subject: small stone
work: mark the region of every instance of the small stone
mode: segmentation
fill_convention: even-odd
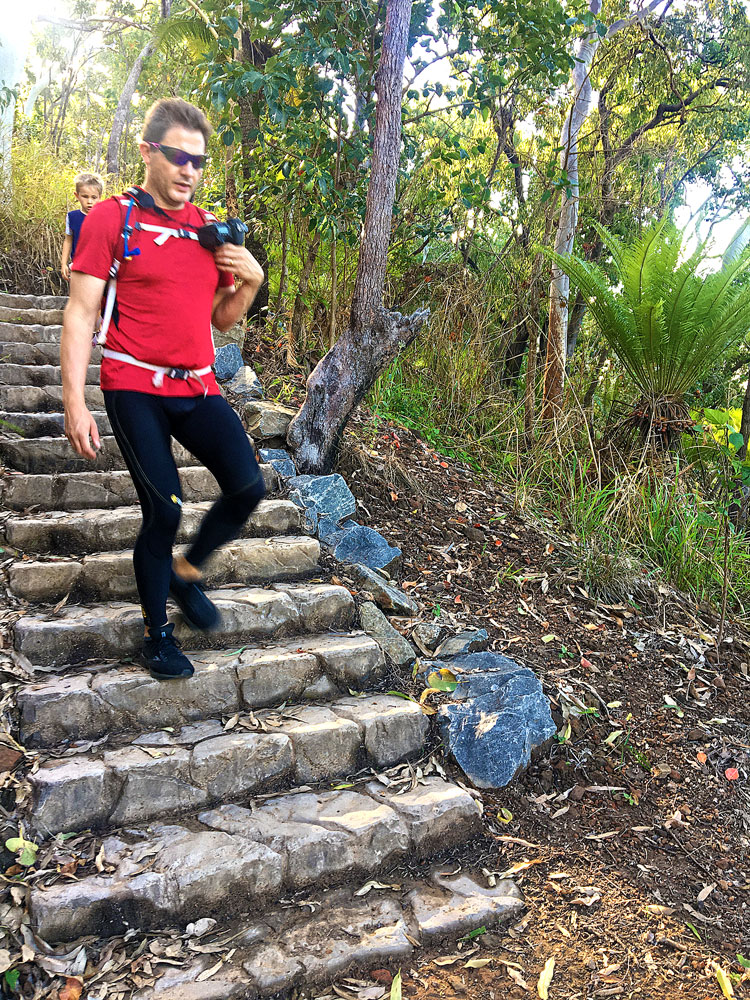
[[[366,602],[359,607],[361,626],[367,634],[376,641],[386,655],[399,667],[408,667],[412,665],[415,659],[415,653],[409,642],[393,627],[385,616],[373,602]]]
[[[373,570],[393,571],[401,561],[402,553],[399,548],[390,545],[380,533],[369,527],[354,523],[351,527],[328,535],[324,540],[325,546],[330,549],[334,557],[341,562],[354,563],[361,563]]]
[[[510,919],[518,915],[523,907],[523,898],[515,883],[507,879],[500,881],[495,887],[487,888],[466,874],[450,879],[433,872],[432,885],[421,885],[411,892],[407,898],[412,908],[420,936],[425,940],[464,934],[479,926]]]
[[[242,399],[254,399],[258,400],[263,398],[263,388],[258,376],[250,366],[243,365],[230,380],[226,387],[228,391],[233,393]]]
[[[418,607],[415,602],[394,585],[390,584],[378,573],[367,566],[359,563],[343,565],[342,571],[350,577],[365,591],[369,592],[380,607],[404,616],[413,615],[418,612]]]
[[[215,375],[218,381],[226,381],[233,378],[243,365],[242,353],[236,344],[228,344],[216,350],[214,365],[214,369]]]
[[[489,635],[485,629],[468,629],[448,638],[437,648],[436,654],[438,658],[443,659],[475,652],[485,650],[489,644]]]
[[[281,477],[286,478],[296,477],[297,473],[294,462],[290,455],[285,449],[262,448],[258,450],[262,462],[270,464]]]
[[[260,400],[251,400],[242,407],[242,417],[244,425],[254,439],[262,441],[278,441],[284,443],[288,426],[297,411],[278,403],[273,403]]]
[[[417,644],[429,653],[434,653],[439,644],[448,631],[447,626],[437,623],[421,623],[416,625],[412,633],[412,637]]]

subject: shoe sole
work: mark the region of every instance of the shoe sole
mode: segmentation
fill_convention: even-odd
[[[145,657],[142,656],[138,658],[142,666],[146,668],[154,679],[163,680],[173,680],[191,678],[194,674],[194,670],[184,670],[181,674],[162,673],[155,669]]]
[[[208,632],[218,629],[221,625],[222,621],[220,612],[216,608],[216,620],[209,625],[203,626],[198,624],[192,619],[191,619],[180,601],[170,588],[169,595],[175,602],[179,608],[185,622],[191,630],[195,631]]]

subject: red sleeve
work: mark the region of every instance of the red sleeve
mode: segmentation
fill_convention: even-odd
[[[82,225],[74,260],[71,270],[85,273],[101,279],[109,278],[110,268],[117,252],[122,230],[122,207],[117,199],[111,198],[96,204],[86,216]]]
[[[219,277],[217,288],[234,287],[234,275],[230,272],[221,270],[218,271]]]

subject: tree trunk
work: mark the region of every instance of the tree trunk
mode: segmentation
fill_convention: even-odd
[[[303,337],[304,331],[304,319],[306,307],[305,298],[307,294],[313,269],[316,262],[321,239],[320,233],[316,231],[307,253],[299,279],[290,326],[287,350],[287,357],[296,358],[296,349]]]
[[[295,453],[298,469],[304,473],[327,473],[333,466],[343,431],[354,409],[377,379],[401,350],[415,338],[427,316],[427,310],[418,310],[410,318],[383,308],[383,295],[401,142],[401,92],[412,0],[388,0],[380,61],[376,80],[377,102],[372,162],[362,240],[348,325],[331,351],[322,359],[308,379],[306,403],[290,425],[287,440]]]
[[[748,379],[743,399],[742,412],[740,430],[744,440],[744,444],[737,452],[737,457],[744,460],[747,454],[748,444],[748,440],[750,436],[750,373],[748,373]]]
[[[593,90],[590,78],[591,65],[600,43],[600,36],[593,28],[580,42],[571,76],[573,103],[564,123],[559,143],[562,148],[559,168],[567,173],[567,182],[562,194],[560,214],[554,249],[560,256],[571,256],[578,221],[579,197],[578,145],[581,128],[589,115],[593,104]],[[562,404],[567,345],[569,277],[553,264],[549,295],[549,314],[542,419],[550,419],[558,412]],[[590,11],[595,17],[600,12],[600,0],[590,0]]]
[[[106,173],[118,178],[120,174],[120,144],[133,97],[145,62],[152,52],[155,46],[153,41],[149,41],[143,48],[134,62],[120,96],[114,115],[106,155]]]
[[[579,42],[571,77],[573,100],[570,111],[564,122],[559,144],[561,148],[560,168],[567,172],[554,248],[560,256],[571,256],[578,222],[579,194],[578,144],[581,129],[593,108],[593,89],[590,78],[591,66],[602,39],[594,26]],[[542,419],[552,419],[562,406],[567,346],[569,281],[568,276],[553,264],[551,271],[548,335],[547,341]],[[607,39],[620,30],[642,20],[664,0],[652,0],[627,18],[611,24],[606,34]],[[596,18],[601,8],[601,0],[589,0],[589,10]]]

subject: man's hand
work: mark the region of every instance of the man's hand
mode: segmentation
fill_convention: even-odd
[[[254,257],[245,247],[232,244],[223,244],[214,251],[215,262],[221,271],[228,271],[244,283],[255,287],[256,293],[262,284],[264,279],[263,269]]]
[[[65,409],[65,435],[76,453],[87,459],[94,460],[97,452],[101,447],[101,443],[97,425],[90,411],[85,407],[80,410]]]
[[[70,269],[69,264],[66,263],[61,266],[61,275],[63,279],[69,282],[70,280]]]

